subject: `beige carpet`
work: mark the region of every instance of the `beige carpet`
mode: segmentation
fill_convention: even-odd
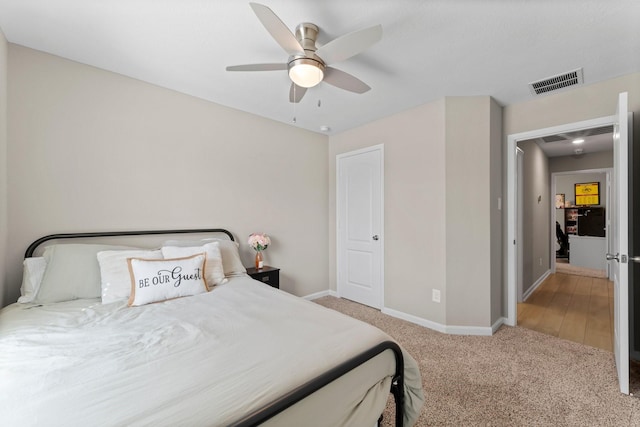
[[[503,327],[491,337],[445,335],[423,327],[385,315],[374,309],[345,300],[332,297],[324,297],[315,302],[377,326],[393,337],[418,361],[422,375],[426,402],[416,426],[640,426],[640,399],[619,394],[612,353],[517,327]],[[385,416],[383,426],[392,426],[392,415]]]

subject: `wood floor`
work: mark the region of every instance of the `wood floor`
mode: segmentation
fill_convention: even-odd
[[[612,352],[613,346],[613,282],[606,279],[558,273],[550,275],[534,292],[525,302],[518,304],[518,312],[517,321],[520,326],[572,341],[607,350]]]

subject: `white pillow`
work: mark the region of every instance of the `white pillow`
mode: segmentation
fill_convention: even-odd
[[[101,288],[102,304],[106,304],[122,300],[127,300],[131,292],[131,279],[127,259],[132,258],[157,259],[162,259],[164,254],[159,250],[125,250],[111,251],[102,251],[97,253],[97,259],[99,264],[101,277]]]
[[[100,270],[96,255],[99,251],[121,249],[133,249],[125,246],[120,246],[96,244],[58,244],[46,247],[43,255],[47,264],[40,287],[33,302],[42,303],[62,302],[76,299],[99,298],[101,294],[101,287]]]
[[[44,257],[30,257],[23,260],[23,278],[21,288],[21,295],[18,300],[18,303],[29,303],[35,298],[41,283],[47,264]]]
[[[205,279],[209,288],[222,284],[226,281],[224,273],[220,249],[218,241],[199,246],[182,247],[176,246],[163,246],[161,249],[163,257],[167,259],[174,258],[185,257],[204,252],[206,255],[206,262]]]
[[[128,263],[131,279],[131,292],[128,302],[128,306],[137,306],[170,299],[204,293],[209,290],[204,279],[204,275],[206,260],[206,253],[201,253],[190,257],[158,260],[150,260],[135,258],[129,258]]]
[[[164,242],[163,246],[179,246],[183,247],[200,246],[212,242],[218,242],[223,264],[223,270],[226,277],[241,275],[246,274],[246,270],[241,261],[238,250],[239,246],[237,242],[231,240],[225,239],[210,238],[197,241],[179,240],[172,240]]]

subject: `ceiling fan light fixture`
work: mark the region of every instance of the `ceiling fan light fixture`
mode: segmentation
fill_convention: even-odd
[[[307,58],[298,58],[290,62],[288,73],[291,80],[297,85],[301,87],[308,88],[314,87],[322,81],[324,77],[324,65],[321,63],[315,60]]]
[[[382,25],[377,25],[349,33],[332,40],[318,48],[316,42],[320,30],[318,26],[312,23],[304,22],[297,26],[294,34],[274,12],[267,6],[251,2],[250,6],[264,27],[272,37],[289,55],[288,61],[283,63],[245,64],[226,67],[227,71],[264,71],[287,70],[291,83],[289,91],[289,103],[299,103],[308,88],[314,87],[323,81],[333,86],[359,95],[372,89],[362,81],[348,73],[332,67],[333,63],[343,61],[360,53],[381,39],[382,35]]]

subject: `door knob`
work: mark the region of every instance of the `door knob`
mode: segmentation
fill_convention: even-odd
[[[620,261],[618,253],[614,255],[609,253],[607,253],[606,256],[606,258],[608,261],[615,260],[619,262]]]
[[[372,238],[374,241],[378,241],[379,240],[379,236],[377,235],[373,235]]]

